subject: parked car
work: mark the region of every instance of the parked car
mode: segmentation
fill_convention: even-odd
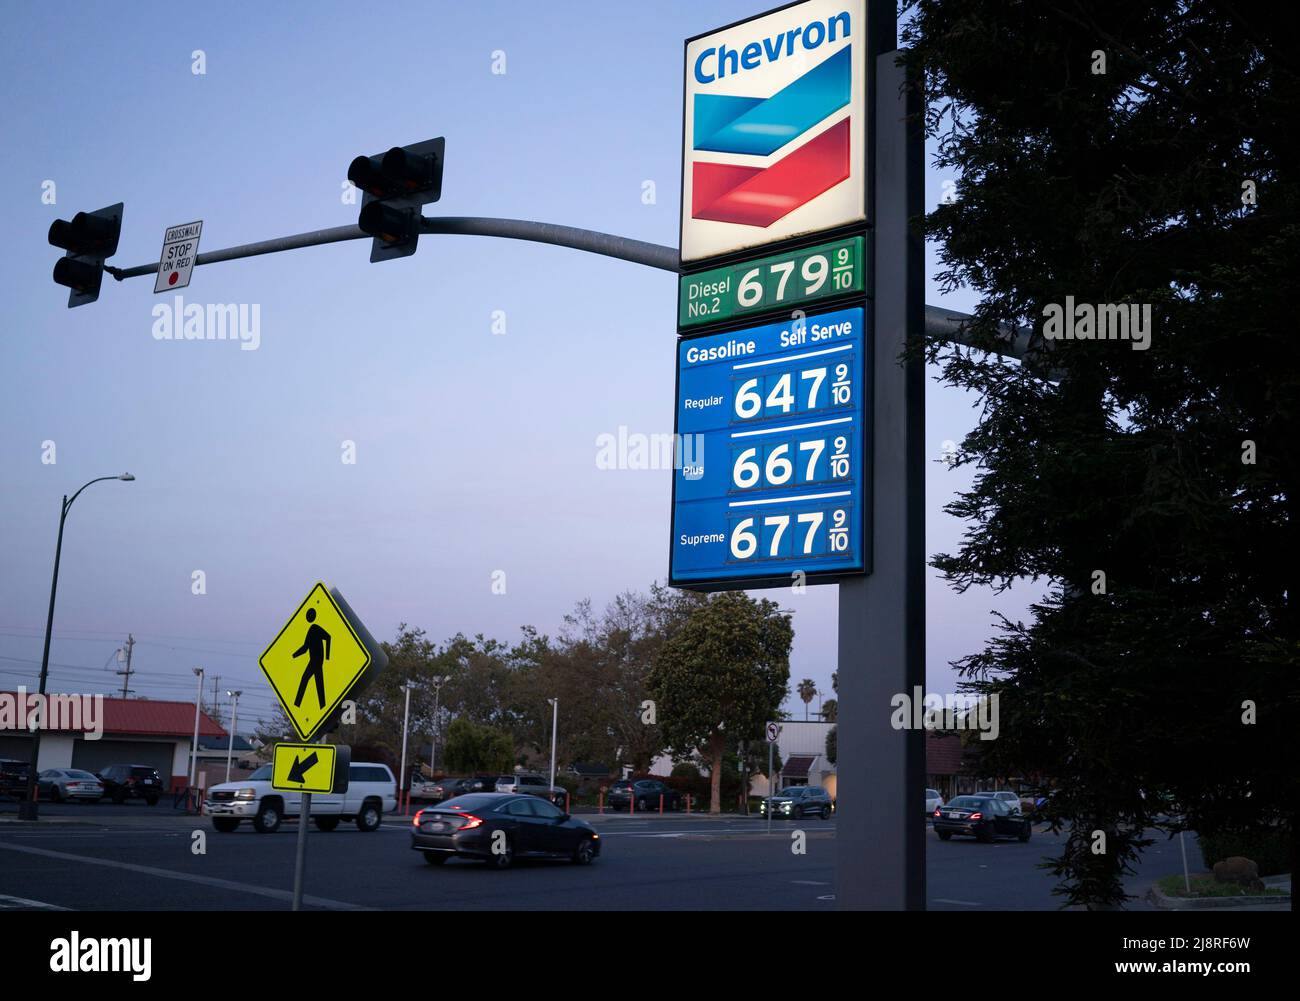
[[[9,796],[20,800],[25,799],[30,768],[29,761],[14,759],[0,759],[0,796]]]
[[[600,838],[595,829],[585,821],[572,817],[544,799],[534,795],[502,793],[470,793],[419,811],[412,820],[411,848],[421,853],[429,865],[440,865],[457,856],[485,861],[493,868],[505,869],[521,858],[565,859],[581,865],[589,864],[600,854]]]
[[[1029,841],[1032,831],[1032,822],[1018,811],[1013,812],[1007,803],[991,794],[960,795],[933,813],[933,826],[940,839],[947,842],[955,834],[974,836],[982,842],[991,842],[997,837],[1017,837],[1021,842]]]
[[[1005,803],[1012,811],[1017,813],[1021,812],[1021,799],[1018,793],[1007,790],[1002,791],[982,792],[975,794],[982,796],[991,796]]]
[[[130,798],[141,798],[150,806],[156,805],[163,792],[163,785],[161,777],[157,769],[151,766],[122,764],[114,764],[99,773],[98,777],[103,787],[104,792],[114,803],[119,804]]]
[[[494,792],[497,780],[497,776],[493,775],[475,775],[466,780],[469,784],[467,792]]]
[[[471,779],[449,777],[427,785],[428,798],[437,803],[471,792]]]
[[[562,807],[565,803],[566,791],[563,787],[549,785],[545,776],[525,773],[516,775],[506,775],[498,777],[494,791],[498,793],[525,794],[537,796],[550,801],[558,807]]]
[[[941,794],[938,790],[927,788],[925,791],[925,811],[928,819],[933,813],[933,811],[944,804],[944,800]]]
[[[625,780],[614,781],[607,796],[606,803],[610,809],[615,811],[628,809],[635,797],[635,812],[659,811],[661,795],[664,811],[682,809],[682,798],[680,793],[658,779]]]
[[[765,816],[770,808],[773,817],[799,819],[808,815],[818,816],[822,819],[829,819],[833,810],[833,802],[824,788],[816,786],[793,786],[780,790],[777,794],[765,798],[760,804],[760,816]]]
[[[94,774],[80,769],[48,769],[38,773],[38,797],[48,797],[54,802],[82,800],[97,802],[105,794],[104,786]]]
[[[247,778],[214,786],[208,792],[204,808],[217,832],[233,832],[243,820],[251,820],[255,832],[274,833],[285,819],[297,819],[301,812],[302,793],[272,788],[273,766],[266,763]],[[359,831],[368,832],[379,829],[384,813],[396,809],[397,782],[389,768],[381,763],[352,762],[350,768],[347,793],[311,794],[311,819],[320,831],[333,831],[341,821],[354,821]]]

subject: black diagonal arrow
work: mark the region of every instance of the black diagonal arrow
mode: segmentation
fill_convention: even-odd
[[[288,779],[291,783],[295,783],[300,784],[305,782],[305,773],[313,767],[318,761],[317,753],[313,750],[305,759],[301,759],[295,756],[295,761],[289,772]]]

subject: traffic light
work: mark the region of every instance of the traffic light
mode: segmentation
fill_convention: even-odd
[[[355,157],[349,168],[347,178],[364,193],[358,223],[360,230],[374,237],[370,261],[375,262],[415,254],[418,240],[422,205],[440,200],[445,139],[440,137],[402,147],[394,147],[381,155]]]
[[[57,261],[53,270],[53,281],[70,289],[68,308],[96,301],[99,295],[106,259],[116,253],[122,224],[123,202],[90,213],[79,212],[69,221],[58,219],[51,224],[48,235],[49,244],[67,251],[65,257]]]

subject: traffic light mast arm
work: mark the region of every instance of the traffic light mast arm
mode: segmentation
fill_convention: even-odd
[[[568,226],[524,220],[484,217],[423,217],[421,233],[484,236],[545,243],[612,257],[674,273],[680,272],[679,251],[674,248]],[[195,261],[197,266],[370,237],[356,226],[352,225],[320,230],[199,254]],[[925,308],[926,333],[959,344],[972,344],[964,324],[971,316],[928,304]],[[1007,331],[1007,338],[997,353],[1017,358],[1023,357],[1030,342],[1029,330]],[[119,281],[158,273],[158,263],[121,269],[106,265],[104,270]]]

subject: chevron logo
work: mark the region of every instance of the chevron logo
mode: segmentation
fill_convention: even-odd
[[[846,118],[766,167],[696,161],[692,166],[692,218],[767,227],[850,176],[850,120]],[[768,157],[850,103],[852,66],[851,46],[846,46],[768,98],[757,98],[704,94],[695,94],[693,148],[698,151]]]

